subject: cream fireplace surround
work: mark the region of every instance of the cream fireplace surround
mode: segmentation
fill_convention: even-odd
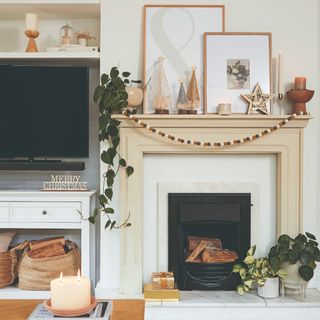
[[[120,187],[121,218],[125,219],[130,210],[132,227],[121,230],[120,256],[121,254],[120,273],[120,293],[134,294],[141,293],[143,286],[143,159],[145,154],[206,154],[210,153],[223,154],[276,154],[277,177],[276,182],[277,193],[276,200],[276,225],[277,235],[284,233],[294,235],[303,230],[302,198],[303,131],[311,117],[307,116],[301,116],[289,122],[285,127],[257,140],[240,145],[216,150],[209,148],[184,145],[161,138],[145,129],[141,128],[137,124],[122,116],[117,117],[122,121],[120,131],[121,138],[120,149],[122,156],[135,168],[135,172],[128,180],[124,171],[121,176]],[[247,137],[277,124],[287,116],[234,115],[226,117],[215,115],[199,115],[195,116],[173,115],[168,116],[146,115],[138,116],[152,127],[161,128],[166,132],[187,139],[192,139],[202,141],[224,141]]]

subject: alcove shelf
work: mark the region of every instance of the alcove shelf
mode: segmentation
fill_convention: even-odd
[[[31,62],[43,62],[47,63],[54,62],[59,62],[73,64],[73,63],[89,65],[99,67],[100,61],[100,52],[39,52],[35,53],[17,52],[0,52],[0,64],[15,63],[20,62],[18,63]]]

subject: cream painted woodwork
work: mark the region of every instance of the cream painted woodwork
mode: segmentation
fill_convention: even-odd
[[[122,172],[120,189],[121,217],[123,221],[131,212],[131,220],[132,226],[121,230],[121,242],[120,246],[121,256],[121,293],[141,293],[143,282],[143,261],[142,257],[143,235],[143,159],[145,154],[206,154],[210,153],[223,154],[277,154],[277,195],[276,199],[277,207],[277,235],[284,233],[294,235],[303,229],[302,212],[302,172],[303,150],[303,129],[307,126],[310,116],[301,116],[290,122],[284,127],[268,135],[254,141],[239,145],[218,149],[214,149],[210,147],[200,147],[173,142],[154,134],[146,129],[140,127],[134,122],[123,116],[116,117],[122,121],[120,131],[121,139],[120,148],[121,154],[136,171],[128,180],[125,172]],[[154,128],[163,128],[164,132],[185,139],[216,142],[239,139],[249,136],[276,125],[287,116],[234,115],[226,117],[215,115],[183,116],[169,115],[171,116],[141,115],[138,117]]]

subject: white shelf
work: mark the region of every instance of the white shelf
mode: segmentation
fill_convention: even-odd
[[[50,298],[50,291],[35,291],[23,290],[19,289],[15,286],[11,286],[4,288],[0,289],[0,299],[46,299]]]
[[[26,12],[33,12],[39,15],[40,19],[49,18],[49,19],[56,18],[100,18],[100,0],[88,0],[84,1],[78,0],[41,0],[41,3],[37,0],[20,1],[6,1],[0,0],[0,19],[24,19]]]
[[[99,66],[100,62],[100,52],[40,52],[36,53],[16,52],[0,52],[0,63],[15,62],[39,61],[42,62],[65,62],[70,64],[75,63],[79,64],[79,63]]]

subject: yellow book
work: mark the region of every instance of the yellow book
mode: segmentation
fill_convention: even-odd
[[[152,283],[150,284],[146,284],[144,287],[144,299],[148,301],[172,301],[176,302],[179,301],[180,297],[180,293],[178,289],[153,289],[153,287]]]

